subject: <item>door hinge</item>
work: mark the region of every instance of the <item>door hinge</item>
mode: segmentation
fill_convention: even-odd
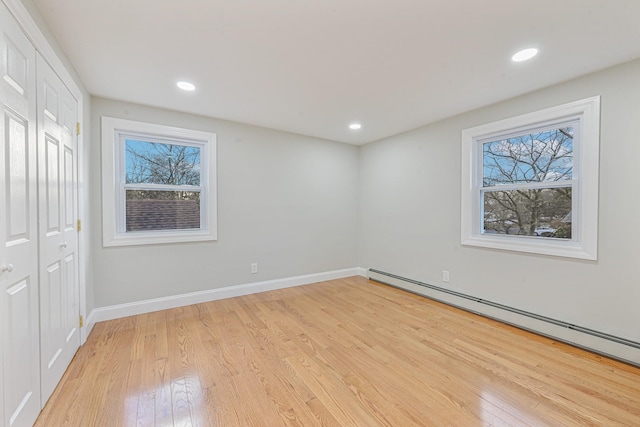
[[[78,121],[77,123],[76,128],[76,134],[79,135],[80,135],[81,131],[81,125]]]
[[[84,322],[83,315],[80,315],[79,318],[79,326],[81,329],[84,325]]]
[[[81,221],[79,218],[77,221],[77,231],[81,231],[82,228]]]

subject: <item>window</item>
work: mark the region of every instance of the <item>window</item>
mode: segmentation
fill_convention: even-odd
[[[597,256],[598,163],[599,144],[599,97],[595,97],[462,131],[462,179],[461,242],[466,245],[596,260]]]
[[[217,239],[216,224],[216,173],[215,168],[216,134],[107,117],[102,117],[103,198],[103,246],[112,246],[212,240]]]

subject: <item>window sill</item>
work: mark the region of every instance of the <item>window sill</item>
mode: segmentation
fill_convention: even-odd
[[[552,240],[542,237],[520,236],[492,236],[491,235],[471,235],[461,241],[462,245],[502,250],[553,256],[571,258],[590,260],[597,260],[597,254],[587,249],[578,242],[563,240]]]
[[[138,232],[126,234],[116,235],[109,239],[103,241],[103,247],[133,246],[140,245],[166,244],[211,241],[217,240],[217,236],[213,232],[197,231],[186,231],[182,230],[179,232],[172,231],[164,232]]]

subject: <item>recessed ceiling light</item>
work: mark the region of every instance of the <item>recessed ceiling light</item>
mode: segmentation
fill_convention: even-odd
[[[349,125],[349,128],[352,130],[357,130],[361,129],[362,125],[359,123],[353,123]]]
[[[194,91],[196,88],[194,84],[186,81],[180,81],[178,82],[177,83],[177,87],[183,90],[188,91]]]
[[[520,62],[528,60],[532,58],[537,55],[539,49],[535,48],[528,48],[515,53],[512,57],[512,61],[516,62]]]

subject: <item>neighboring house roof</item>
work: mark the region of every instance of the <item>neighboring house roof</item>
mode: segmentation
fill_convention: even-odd
[[[127,200],[126,205],[126,231],[164,230],[200,228],[200,212],[198,200]]]

